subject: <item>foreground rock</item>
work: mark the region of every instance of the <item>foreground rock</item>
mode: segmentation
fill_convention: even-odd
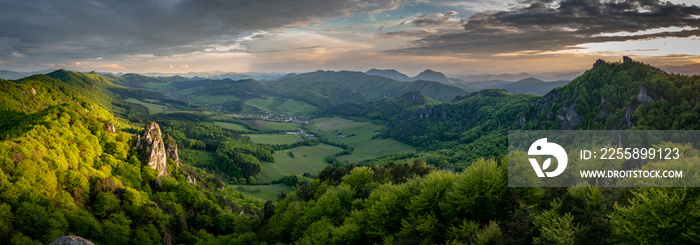
[[[68,235],[56,239],[48,245],[94,245],[93,243],[81,237],[72,235]]]

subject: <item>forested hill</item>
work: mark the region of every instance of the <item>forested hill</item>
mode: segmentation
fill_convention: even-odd
[[[143,126],[129,124],[127,120],[115,118],[112,103],[121,104],[107,89],[116,87],[100,75],[59,70],[45,75],[36,75],[14,81],[0,80],[0,133],[3,137],[0,146],[0,240],[4,244],[46,244],[69,233],[84,237],[98,244],[160,244],[193,243],[201,239],[213,239],[214,235],[229,234],[233,226],[248,227],[238,231],[252,230],[253,217],[263,208],[259,200],[223,187],[222,180],[188,166],[179,166],[168,159],[168,176],[157,177],[154,169],[140,161],[140,154],[134,148],[134,135],[123,131],[140,130]],[[227,144],[247,145],[241,141],[231,140]],[[170,138],[168,144],[175,144]],[[195,178],[199,184],[192,183]],[[230,156],[239,156],[239,152]]]
[[[695,129],[700,127],[700,77],[669,74],[645,64],[627,59],[626,63],[598,61],[593,68],[563,87],[555,89],[544,96],[525,95],[521,94],[514,95],[498,89],[489,89],[458,97],[454,101],[446,103],[432,103],[409,99],[415,98],[416,92],[397,98],[387,98],[355,105],[347,104],[331,108],[329,112],[343,115],[356,116],[384,121],[389,127],[379,135],[392,138],[429,151],[418,153],[420,157],[432,165],[443,167],[448,165],[460,167],[468,166],[470,162],[480,157],[496,157],[505,155],[507,149],[506,130],[521,129]]]
[[[649,65],[627,59],[622,63],[610,63],[600,60],[589,70],[565,86],[555,89],[527,108],[520,117],[516,128],[531,129],[699,129],[700,126],[700,77],[669,74]]]
[[[289,94],[303,94],[300,98],[311,95],[317,98],[313,101],[308,101],[314,104],[325,103],[325,105],[336,105],[344,103],[359,103],[379,99],[383,97],[394,97],[399,96],[410,91],[420,91],[428,97],[441,101],[451,101],[455,96],[468,94],[467,92],[459,88],[432,81],[426,81],[404,82],[378,76],[373,76],[360,72],[341,71],[337,72],[331,71],[318,71],[317,72],[305,73],[291,76],[269,83],[269,85],[281,92]]]
[[[208,79],[202,80],[196,80],[173,82],[169,85],[178,90],[182,90],[191,89],[197,87],[204,88],[207,90],[200,92],[210,95],[230,95],[243,100],[247,99],[260,97],[262,95],[274,94],[274,91],[265,84],[259,81],[252,79],[233,80],[228,78],[220,80],[212,80]]]

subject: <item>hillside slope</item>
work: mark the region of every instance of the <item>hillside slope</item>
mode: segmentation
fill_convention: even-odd
[[[109,110],[111,104],[103,105],[113,99],[105,88],[113,86],[104,78],[96,74],[68,72],[60,70],[46,75],[36,75],[15,81],[0,80],[0,132],[3,136],[0,146],[0,240],[12,244],[46,244],[59,237],[69,234],[75,234],[100,244],[149,244],[178,243],[207,238],[212,234],[228,234],[231,228],[224,225],[225,221],[254,215],[262,206],[260,201],[223,187],[222,181],[188,166],[178,167],[169,160],[167,170],[172,177],[158,177],[153,169],[139,160],[139,154],[133,147],[135,142],[133,136],[114,127],[114,116]],[[195,216],[209,221],[196,226]],[[201,183],[197,187],[187,180],[196,179]]]
[[[290,94],[301,93],[311,93],[323,99],[331,105],[335,105],[345,103],[357,103],[379,99],[383,97],[394,97],[399,96],[410,91],[420,91],[428,97],[440,101],[451,101],[455,96],[468,94],[464,90],[451,86],[432,81],[403,82],[377,76],[371,76],[361,72],[339,71],[341,72],[325,71],[314,72],[300,74],[269,83],[274,88],[281,92]]]
[[[609,63],[599,60],[593,68],[563,87],[555,89],[525,110],[518,120],[518,124],[527,129],[688,129],[700,129],[700,83],[700,77],[668,74],[654,67],[635,61]]]

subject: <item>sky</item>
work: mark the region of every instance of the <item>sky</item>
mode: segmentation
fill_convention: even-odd
[[[394,69],[412,76],[427,68],[450,74],[493,74],[525,72],[544,75],[588,70],[597,58],[619,62],[624,54],[645,63],[700,74],[700,0],[500,0],[303,0],[130,0],[112,1],[90,0],[0,0],[0,9],[4,10],[0,17],[0,69],[19,71],[62,69],[124,73],[141,73],[152,72],[175,73],[218,71],[233,72],[303,72],[319,70],[348,70],[365,71],[372,68]]]

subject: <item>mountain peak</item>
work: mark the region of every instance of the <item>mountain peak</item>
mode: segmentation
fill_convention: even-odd
[[[374,68],[369,70],[364,74],[371,75],[379,76],[383,77],[400,81],[409,81],[412,79],[406,75],[397,71],[398,70],[392,69],[384,69],[386,70],[376,69]]]
[[[431,74],[440,75],[444,76],[444,74],[440,72],[435,71],[431,69],[427,69],[425,70],[418,75],[419,77],[422,74]]]
[[[434,81],[442,83],[450,84],[454,83],[451,80],[446,77],[443,73],[434,71],[430,69],[427,69],[422,72],[413,78],[414,81],[419,80]]]

